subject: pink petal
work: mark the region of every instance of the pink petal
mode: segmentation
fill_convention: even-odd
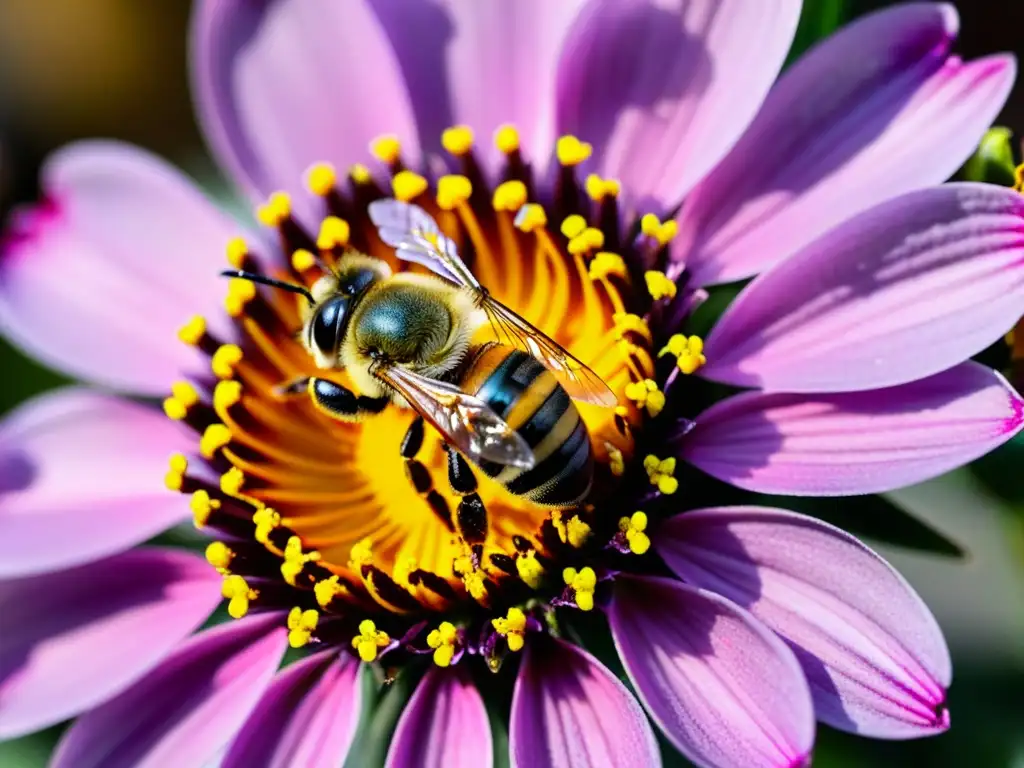
[[[730,384],[796,392],[854,391],[902,384],[947,369],[999,340],[1016,322],[1024,305],[1024,198],[1010,189],[982,184],[951,184],[907,194],[850,220],[754,281],[717,322],[704,348],[708,361],[701,375]]]
[[[204,314],[214,322],[225,292],[225,281],[218,276],[226,243],[240,232],[177,171],[143,150],[111,142],[83,142],[55,153],[44,166],[41,182],[46,198],[42,205],[16,217],[0,255],[0,329],[12,340],[48,365],[98,384],[148,395],[162,395],[181,371],[204,363],[196,351],[178,341],[177,331],[193,314]]]
[[[220,602],[219,576],[199,557],[181,551],[140,549],[87,565],[50,574],[0,582],[0,741],[50,726],[97,705],[124,689],[164,659],[176,644],[196,628]]]
[[[680,216],[680,235],[674,243],[674,258],[685,261],[696,284],[722,283],[748,277],[790,256],[840,222],[889,198],[946,180],[969,157],[1006,100],[1016,72],[1012,56],[994,56],[967,63],[949,53],[960,23],[952,4],[908,3],[877,12],[844,28],[797,62],[770,92],[759,114],[728,156],[692,194]]]
[[[400,718],[387,757],[386,768],[490,768],[493,764],[493,750],[489,722],[482,698],[467,676],[458,669],[431,667],[419,685]]]
[[[745,393],[717,403],[698,417],[696,427],[682,439],[682,457],[714,477],[748,490],[788,495],[829,496],[878,493],[920,482],[972,461],[1006,441],[1024,427],[1024,401],[998,373],[970,361],[933,377],[893,388],[853,393],[812,395]]]
[[[511,765],[524,767],[579,768],[610,766],[621,768],[648,768],[662,764],[657,742],[645,715],[633,696],[613,674],[589,653],[561,640],[554,640],[548,645],[527,648],[517,680],[513,697],[510,730]]]
[[[608,616],[616,646],[628,674],[645,708],[675,746],[697,765],[724,768],[790,767],[807,765],[814,738],[814,720],[810,694],[800,666],[787,646],[746,612],[716,594],[661,578],[618,576]]]
[[[740,604],[790,643],[808,678],[818,718],[834,727],[877,738],[910,738],[935,734],[948,728],[950,718],[945,708],[945,693],[952,675],[948,648],[934,617],[914,590],[887,562],[851,536],[830,525],[805,516],[782,510],[752,507],[697,510],[662,522],[653,541],[667,565],[686,581]]]
[[[214,152],[227,171],[255,197],[261,198],[278,189],[292,193],[297,212],[310,219],[321,206],[303,191],[303,174],[312,163],[332,162],[342,174],[353,162],[367,163],[369,142],[382,134],[395,134],[401,139],[407,157],[415,159],[419,152],[412,112],[396,56],[368,1],[280,0],[254,3],[249,0],[200,0],[194,13],[192,30],[193,82],[201,122]]]
[[[222,768],[289,768],[294,765],[306,768],[336,768],[343,764],[356,732],[361,708],[361,688],[359,682],[359,665],[349,656],[326,650],[293,664],[278,674],[236,737],[222,764]]]
[[[180,646],[161,665],[117,697],[80,717],[62,737],[53,759],[53,768],[106,768],[110,766],[131,766],[135,768],[156,768],[205,765],[229,741],[257,703],[273,677],[287,645],[287,633],[282,615],[272,614],[246,618],[206,630]]]
[[[153,536],[189,516],[187,501],[162,487],[169,455],[176,451],[187,451],[195,440],[155,409],[84,390],[68,389],[43,395],[24,404],[0,424],[0,449],[7,469],[0,472],[0,578],[34,574],[77,565],[118,552]]]
[[[568,38],[558,68],[557,123],[560,133],[571,133],[595,145],[595,172],[622,180],[625,189],[642,198],[641,205],[650,197],[664,208],[673,206],[728,152],[755,115],[783,63],[795,32],[802,4],[797,0],[755,4],[744,0],[674,0],[655,4],[645,0],[596,0],[587,6]]]

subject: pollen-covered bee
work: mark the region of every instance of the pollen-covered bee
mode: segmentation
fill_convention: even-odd
[[[465,458],[513,493],[544,505],[571,506],[589,492],[594,472],[589,436],[572,398],[609,407],[617,400],[600,377],[538,329],[492,297],[460,259],[455,245],[421,207],[391,199],[372,202],[368,211],[383,241],[394,248],[398,258],[426,266],[437,276],[406,272],[393,274],[385,262],[358,254],[347,254],[309,289],[249,273],[232,271],[223,273],[304,294],[309,304],[300,338],[320,369],[345,369],[358,389],[359,395],[326,378],[314,377],[290,385],[292,391],[307,390],[318,408],[338,419],[350,421],[381,411],[391,402],[418,412],[400,448],[418,492],[437,498],[425,468],[415,460],[423,440],[423,418],[436,428],[449,447],[449,476],[453,489],[464,498],[459,511],[459,530],[471,543],[486,536],[486,517],[476,492],[476,480]],[[475,331],[488,320],[502,343],[471,344]]]

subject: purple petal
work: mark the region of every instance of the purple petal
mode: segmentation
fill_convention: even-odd
[[[656,4],[645,0],[596,0],[587,6],[567,39],[558,69],[557,125],[560,133],[571,133],[595,145],[595,171],[621,180],[625,189],[642,198],[640,205],[652,205],[650,197],[664,208],[671,207],[727,153],[754,116],[781,67],[796,31],[801,3],[797,0],[757,4],[742,0],[675,0]]]
[[[192,30],[193,80],[201,122],[214,152],[225,169],[256,198],[264,198],[275,189],[290,192],[297,212],[309,219],[320,210],[320,203],[302,191],[303,174],[313,162],[332,162],[342,174],[352,163],[367,162],[369,142],[383,134],[397,134],[409,158],[418,157],[417,137],[405,85],[389,41],[367,1],[324,2],[320,0],[200,0],[194,13]]]
[[[221,766],[225,768],[288,768],[293,765],[308,768],[335,768],[342,765],[355,735],[361,709],[361,688],[359,684],[359,665],[348,655],[326,650],[293,664],[277,675],[236,738]]]
[[[609,619],[615,643],[627,672],[645,708],[675,746],[697,765],[719,768],[788,768],[807,765],[814,738],[814,716],[808,687],[795,656],[781,640],[744,611],[716,594],[661,578],[621,576],[616,579]]]
[[[273,677],[287,645],[287,633],[282,615],[274,614],[246,618],[206,630],[180,646],[168,659],[130,688],[109,702],[81,716],[63,736],[52,761],[53,768],[106,768],[110,766],[131,766],[135,768],[155,768],[204,765],[231,739],[256,704]]]
[[[73,569],[0,583],[0,741],[50,726],[100,703],[124,689],[157,664],[208,616],[220,601],[219,576],[201,558],[178,550],[141,549]]]
[[[902,384],[947,369],[999,340],[1016,322],[1024,305],[1024,197],[1009,189],[985,184],[950,184],[908,194],[870,210],[840,226],[753,282],[723,315],[704,345],[708,362],[701,375],[725,383],[794,392],[829,392],[862,390]]]
[[[788,641],[808,677],[817,717],[831,726],[877,738],[909,738],[932,735],[949,728],[944,696],[952,675],[949,651],[935,618],[910,585],[881,557],[843,531],[812,518],[782,510],[752,507],[738,507],[700,510],[676,516],[661,524],[653,541],[667,565],[688,583],[714,592],[741,605]]]
[[[17,344],[47,364],[94,383],[148,395],[161,395],[180,371],[203,363],[196,350],[178,341],[177,332],[192,315],[203,314],[215,321],[225,290],[224,280],[217,275],[226,244],[239,230],[196,190],[191,182],[161,160],[141,150],[112,142],[83,142],[55,153],[44,166],[41,182],[46,198],[38,208],[16,215],[0,254],[0,329]]]
[[[674,258],[686,262],[697,284],[727,282],[748,277],[786,258],[850,216],[903,193],[944,181],[969,157],[1006,100],[1016,72],[1012,56],[994,56],[967,63],[949,53],[959,25],[954,7],[937,3],[908,3],[878,12],[848,26],[818,46],[787,71],[768,96],[760,113],[728,156],[690,196],[680,218],[680,235],[674,243]]]
[[[154,536],[189,515],[188,505],[182,496],[168,493],[162,485],[170,453],[186,450],[195,443],[180,427],[152,408],[84,390],[69,389],[43,395],[24,404],[0,424],[0,453],[4,454],[0,474],[0,578],[34,574],[80,564],[115,553]]]
[[[649,768],[662,765],[655,736],[641,708],[623,684],[605,667],[587,652],[561,640],[555,640],[540,648],[528,647],[518,676],[513,697],[510,730],[511,765],[526,768],[539,765],[554,768],[585,768],[589,766],[616,766],[620,768]]]
[[[445,668],[431,667],[419,685],[400,718],[387,757],[386,768],[490,768],[493,764],[493,750],[490,726],[482,698],[467,676],[457,668]]]
[[[878,493],[920,482],[972,461],[1011,438],[1024,424],[1024,402],[999,374],[970,361],[933,377],[897,387],[865,392],[812,395],[745,393],[717,403],[699,416],[695,427],[681,440],[681,456],[708,474],[741,488],[767,493],[803,496],[830,496]]]

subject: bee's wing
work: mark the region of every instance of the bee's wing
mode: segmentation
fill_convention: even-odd
[[[476,462],[485,461],[529,469],[535,465],[534,455],[526,441],[502,419],[482,400],[463,392],[453,385],[425,377],[402,367],[388,366],[375,371],[376,375],[392,387],[409,402],[412,407],[435,427],[450,444]]]
[[[488,295],[483,302],[483,307],[499,340],[530,354],[544,365],[573,399],[607,407],[616,405],[617,399],[614,393],[596,373],[540,330],[513,311]]]
[[[480,290],[480,284],[459,256],[455,243],[441,232],[435,220],[419,206],[391,198],[373,201],[368,207],[370,218],[378,230],[378,234],[385,243],[395,248],[397,256],[401,259],[423,265],[437,274],[461,286]]]

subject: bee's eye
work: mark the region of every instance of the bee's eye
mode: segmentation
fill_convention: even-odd
[[[311,323],[310,334],[311,345],[320,352],[328,356],[336,354],[341,344],[345,317],[350,297],[344,296],[335,296],[324,302],[319,308]]]

